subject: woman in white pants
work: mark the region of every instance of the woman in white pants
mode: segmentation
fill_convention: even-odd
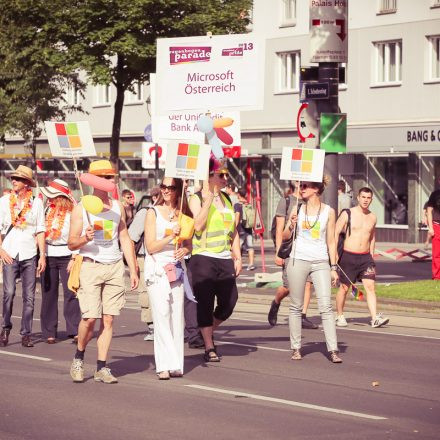
[[[153,317],[155,334],[154,341],[154,350],[156,369],[159,379],[166,380],[172,377],[182,377],[184,369],[184,289],[182,267],[179,262],[191,251],[185,245],[176,249],[173,240],[180,235],[180,228],[178,224],[179,210],[181,201],[183,180],[179,179],[164,178],[160,186],[161,192],[155,206],[148,210],[145,222],[145,237],[146,251],[144,271]],[[166,268],[170,268],[170,264],[176,268],[178,276],[175,281],[169,281]],[[191,216],[185,195],[182,208],[182,213]]]
[[[335,320],[332,308],[331,297],[331,284],[335,285],[338,279],[336,260],[335,221],[335,211],[329,206],[321,202],[320,197],[324,190],[326,184],[322,182],[305,182],[300,185],[300,197],[304,200],[300,210],[293,209],[283,232],[283,239],[288,239],[294,232],[296,227],[296,241],[293,245],[287,267],[287,274],[291,301],[289,315],[289,324],[292,353],[292,360],[302,360],[301,347],[301,323],[304,298],[304,288],[309,275],[312,280],[314,286],[322,321],[329,359],[334,363],[341,363],[342,361],[338,354]]]

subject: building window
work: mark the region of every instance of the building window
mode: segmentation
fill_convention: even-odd
[[[278,72],[279,70],[278,80],[277,91],[281,93],[286,92],[297,92],[299,89],[300,59],[300,52],[283,52],[277,53],[278,59]]]
[[[105,85],[95,85],[95,106],[103,106],[110,105],[111,93],[109,84]]]
[[[74,85],[70,85],[67,89],[65,96],[66,101],[69,106],[78,106],[80,102],[81,95],[79,90],[78,87]]]
[[[440,35],[435,36],[431,36],[427,37],[428,39],[428,80],[440,80]]]
[[[440,7],[440,0],[432,0],[432,3],[431,8],[435,8]]]
[[[281,27],[288,26],[292,26],[296,24],[296,0],[281,0]]]
[[[377,223],[380,225],[386,224],[403,225],[407,225],[408,221],[408,180],[400,176],[408,176],[408,161],[407,157],[369,157],[367,174],[368,178],[368,186],[373,190],[373,200],[370,209],[377,215]]]
[[[125,103],[128,104],[138,104],[143,103],[143,83],[138,81],[134,83],[134,91],[132,92],[128,90],[125,93]]]
[[[379,9],[378,13],[380,14],[395,13],[397,9],[397,0],[379,0]]]
[[[402,74],[402,41],[390,41],[388,42],[382,42],[374,43],[375,53],[375,84],[379,85],[384,84],[398,84],[401,82]]]

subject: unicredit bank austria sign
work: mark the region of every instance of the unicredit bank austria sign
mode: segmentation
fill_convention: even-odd
[[[391,152],[428,152],[440,150],[440,125],[435,125],[374,127],[370,126],[354,126],[348,128],[347,137],[347,153]]]

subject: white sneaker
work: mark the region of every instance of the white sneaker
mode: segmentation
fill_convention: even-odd
[[[154,328],[149,326],[147,329],[147,332],[143,339],[145,341],[154,341]]]
[[[338,315],[335,320],[336,324],[336,326],[341,327],[347,327],[348,325],[346,320],[344,316],[345,315]]]
[[[388,323],[389,322],[389,318],[383,317],[381,313],[375,316],[377,317],[373,320],[371,320],[371,325],[373,328],[377,328],[382,326]]]

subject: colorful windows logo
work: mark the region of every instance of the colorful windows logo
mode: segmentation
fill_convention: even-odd
[[[189,144],[179,143],[178,146],[177,156],[176,163],[176,168],[180,169],[195,170],[197,169],[198,159],[199,154],[200,146],[195,144]]]
[[[291,170],[293,172],[308,173],[312,173],[313,154],[313,150],[292,149],[292,153]]]
[[[303,233],[307,236],[312,239],[319,239],[321,230],[320,226],[320,222],[318,221],[311,226],[308,222],[304,221],[302,223],[302,227]]]
[[[58,138],[59,144],[61,149],[80,149],[82,146],[80,137],[78,127],[76,123],[56,123],[55,125],[56,133]]]
[[[113,221],[111,220],[99,220],[94,222],[94,230],[96,235],[95,238],[99,240],[112,240],[113,234]]]

